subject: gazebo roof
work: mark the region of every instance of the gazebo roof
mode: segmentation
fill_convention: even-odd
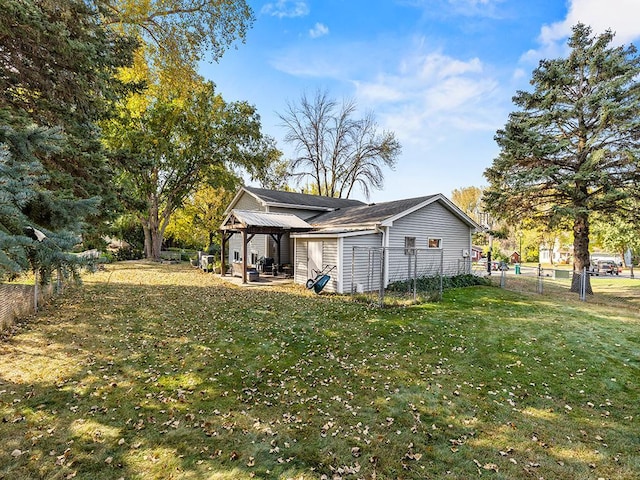
[[[262,212],[258,211],[233,209],[226,217],[220,229],[229,232],[237,232],[245,230],[249,233],[266,233],[299,232],[308,231],[314,229],[311,225],[294,214]]]

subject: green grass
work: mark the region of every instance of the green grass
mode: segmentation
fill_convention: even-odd
[[[631,479],[640,471],[640,386],[640,351],[638,307],[632,301],[613,309],[608,304],[580,303],[570,298],[519,294],[492,287],[475,287],[446,291],[440,303],[379,309],[331,295],[314,296],[302,287],[242,289],[224,284],[192,267],[124,262],[87,278],[83,288],[72,289],[0,343],[0,478],[167,479],[314,479],[318,478],[369,479],[478,478]],[[629,283],[625,296],[640,299],[640,286]],[[621,295],[612,284],[605,295]]]

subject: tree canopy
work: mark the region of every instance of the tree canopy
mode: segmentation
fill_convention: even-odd
[[[95,0],[103,6],[102,11],[110,25],[116,25],[129,34],[139,38],[149,47],[145,53],[149,59],[164,65],[183,68],[187,65],[193,65],[202,60],[218,60],[237,39],[243,41],[254,20],[253,12],[245,0],[150,0],[142,2],[135,0]]]
[[[0,183],[0,233],[3,237],[0,258],[3,273],[18,274],[29,266],[45,274],[55,266],[73,269],[74,261],[61,252],[79,241],[89,215],[96,215],[100,198],[106,199],[110,193],[109,166],[101,146],[95,122],[109,115],[112,103],[130,87],[115,77],[115,71],[131,62],[136,41],[105,28],[95,4],[78,0],[36,1],[3,0],[0,18],[0,168],[3,174]],[[45,232],[47,241],[35,242],[24,234],[25,227]]]
[[[393,133],[388,131],[379,132],[373,113],[368,113],[361,119],[355,119],[356,105],[351,99],[340,103],[329,97],[326,92],[318,91],[312,99],[303,94],[298,104],[289,103],[285,112],[279,115],[286,130],[285,141],[293,145],[297,156],[290,161],[291,174],[300,182],[305,179],[311,179],[310,190],[324,196],[344,198],[349,198],[358,185],[368,199],[372,189],[382,189],[384,182],[383,167],[393,168],[401,151],[401,146]]]
[[[188,94],[182,91],[139,104],[142,110],[131,109],[131,101],[122,106],[119,117],[105,124],[105,139],[117,158],[120,171],[121,195],[128,208],[137,213],[145,233],[145,256],[158,260],[165,230],[173,213],[194,193],[205,180],[220,173],[220,168],[240,167],[255,176],[262,172],[266,163],[274,157],[260,132],[260,120],[254,107],[244,102],[227,103],[215,91],[213,82],[193,83]]]
[[[594,36],[588,26],[577,24],[568,42],[570,52],[567,58],[542,60],[531,78],[532,91],[518,91],[512,100],[519,109],[511,114],[505,127],[498,131],[495,138],[500,148],[499,155],[484,173],[490,184],[484,196],[485,205],[497,216],[513,221],[532,219],[550,227],[567,222],[572,225],[574,240],[574,270],[580,271],[589,265],[589,243],[590,221],[595,213],[606,215],[625,210],[628,198],[637,198],[640,181],[640,82],[640,59],[634,46],[611,46],[615,35],[610,31]]]

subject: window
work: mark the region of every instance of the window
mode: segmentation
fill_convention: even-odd
[[[428,248],[433,249],[437,249],[442,248],[441,243],[442,245],[442,239],[440,238],[430,238],[432,237],[428,238]]]
[[[405,237],[405,255],[415,255],[416,238],[414,237]]]
[[[251,252],[251,259],[250,263],[253,265],[257,264],[258,260],[258,253],[254,252]]]
[[[240,252],[238,250],[234,250],[233,253],[233,261],[240,261]]]

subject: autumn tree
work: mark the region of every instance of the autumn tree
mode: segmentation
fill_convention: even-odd
[[[132,211],[136,211],[145,232],[145,257],[159,260],[165,230],[172,215],[201,184],[220,167],[241,167],[254,177],[263,170],[265,162],[273,158],[260,131],[260,120],[254,107],[244,102],[227,103],[215,92],[213,82],[193,84],[187,97],[183,92],[176,96],[159,97],[150,102],[140,111],[123,106],[119,117],[105,125],[105,137],[121,168],[120,182],[122,199]]]
[[[483,189],[475,186],[470,186],[457,189],[454,189],[451,194],[451,201],[476,222],[480,223],[481,221],[480,214],[483,208],[482,201]]]
[[[510,114],[506,127],[498,131],[495,138],[500,148],[499,155],[484,173],[490,185],[485,194],[485,203],[495,215],[512,221],[527,217],[553,228],[565,220],[573,225],[574,271],[579,273],[590,264],[589,253],[590,222],[594,214],[615,213],[625,208],[626,199],[638,196],[640,165],[638,158],[640,143],[640,83],[640,59],[634,46],[611,46],[615,34],[609,31],[593,37],[588,26],[577,24],[568,42],[570,52],[567,58],[541,61],[531,78],[532,91],[518,91],[513,100],[519,110]],[[578,289],[579,276],[574,274],[573,291]]]
[[[401,146],[393,133],[388,131],[379,132],[373,113],[368,113],[361,119],[354,118],[357,106],[353,100],[346,100],[341,103],[329,97],[326,92],[317,91],[314,97],[310,98],[303,94],[298,104],[288,103],[286,111],[279,115],[286,130],[285,141],[295,147],[295,156],[290,163],[292,175],[299,183],[306,178],[311,180],[311,189],[324,196],[343,198],[349,198],[357,185],[363,193],[368,199],[372,189],[382,189],[384,182],[383,167],[393,168],[401,151]]]
[[[158,67],[163,66],[169,70],[178,69],[175,73],[180,74],[179,70],[205,60],[217,61],[232,44],[238,40],[243,41],[254,20],[254,13],[245,0],[220,1],[216,0],[150,0],[143,2],[136,0],[95,0],[99,4],[107,22],[112,26],[140,39],[145,48],[140,52],[152,63],[156,63]]]
[[[628,210],[632,214],[619,214],[603,216],[596,216],[593,222],[592,229],[596,243],[608,251],[618,253],[625,261],[626,266],[631,268],[631,276],[634,277],[634,262],[637,262],[640,255],[640,202],[631,202],[628,206]]]
[[[223,186],[215,187],[205,184],[186,200],[183,205],[172,218],[166,231],[166,235],[179,242],[194,248],[202,249],[204,247],[209,250],[221,244],[218,230],[224,218],[224,212],[236,193],[236,188],[231,189]]]

